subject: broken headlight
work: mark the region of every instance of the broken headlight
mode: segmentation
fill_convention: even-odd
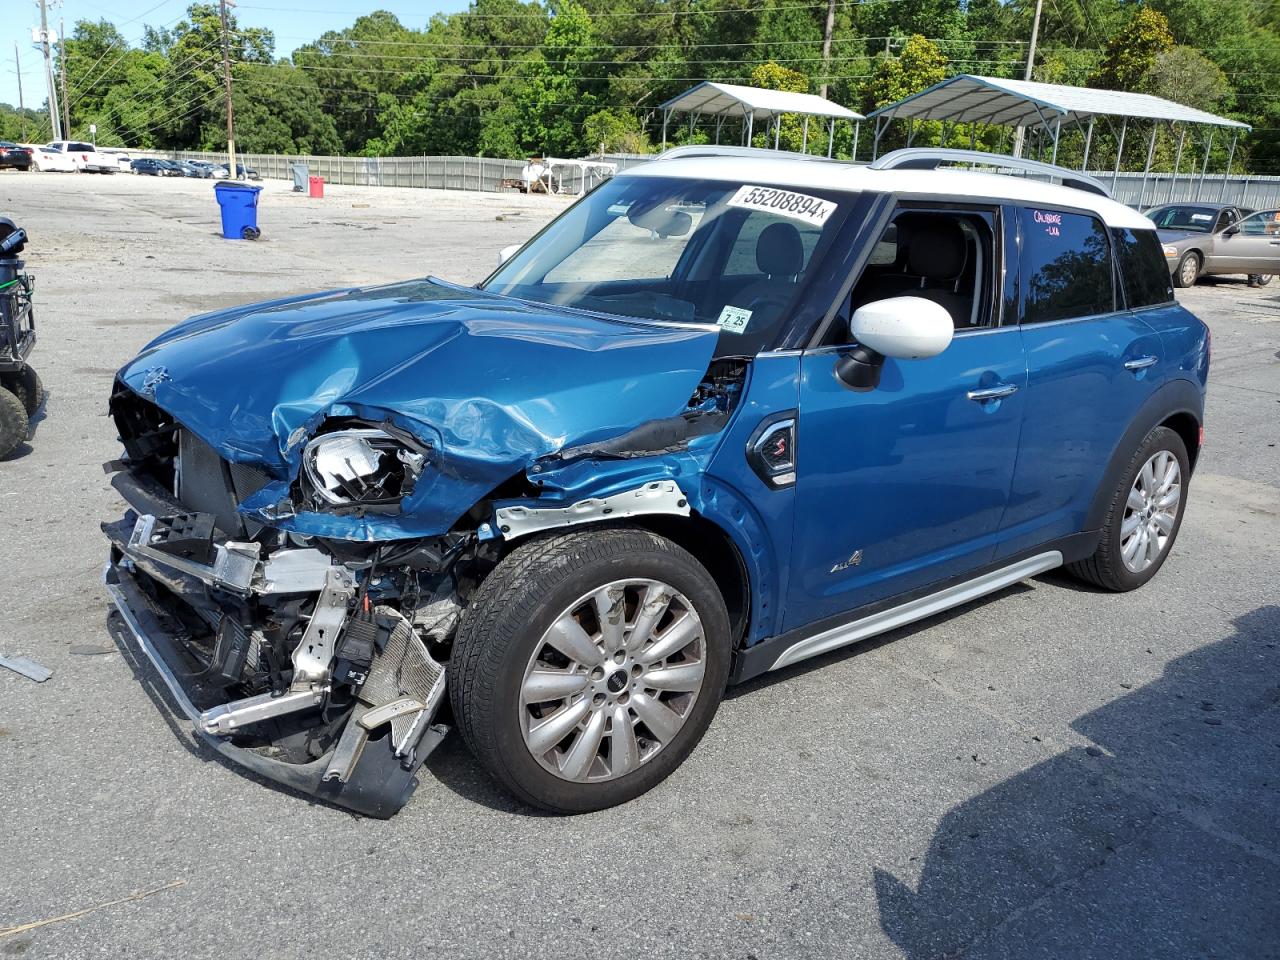
[[[311,441],[303,450],[300,486],[304,499],[317,508],[368,507],[386,507],[394,505],[411,492],[427,462],[424,449],[412,449],[408,444],[379,429],[351,429],[324,434]]]

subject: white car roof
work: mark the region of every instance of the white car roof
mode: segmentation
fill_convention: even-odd
[[[752,183],[785,187],[802,192],[806,187],[854,193],[868,192],[978,200],[1074,208],[1095,213],[1108,227],[1155,230],[1155,226],[1146,216],[1120,203],[1088,191],[1021,177],[943,168],[934,170],[890,169],[877,170],[844,162],[782,156],[774,157],[710,156],[677,157],[641,164],[617,175],[623,177],[667,177]]]

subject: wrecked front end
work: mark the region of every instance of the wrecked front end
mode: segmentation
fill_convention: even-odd
[[[739,392],[746,368],[739,362],[709,364],[714,335],[675,331],[634,334],[640,349],[626,354],[615,334],[594,356],[582,329],[543,323],[534,337],[464,315],[474,308],[459,301],[401,324],[341,325],[316,349],[322,359],[340,348],[347,358],[340,392],[320,364],[314,382],[274,374],[265,343],[305,341],[333,300],[270,307],[228,323],[201,320],[192,335],[160,339],[120,373],[109,405],[125,454],[106,466],[128,509],[122,518],[102,525],[111,549],[103,580],[136,643],[158,671],[177,706],[213,750],[269,779],[370,816],[390,817],[410,799],[423,761],[448,732],[447,673],[453,637],[473,592],[517,538],[546,528],[646,513],[690,513],[677,476],[698,469],[687,451],[713,442]],[[464,347],[482,334],[524,378],[503,377],[484,399],[448,399],[478,374],[466,365],[485,353]],[[616,368],[614,400],[591,404],[556,393],[576,363],[604,377]],[[405,368],[403,354],[431,360],[430,376]],[[207,362],[214,355],[234,357],[241,368],[229,384],[228,365]],[[405,342],[415,325],[423,332],[416,350]],[[640,470],[630,458],[638,453],[651,457]],[[381,329],[374,350],[367,329]]]
[[[123,390],[112,401],[127,453],[112,481],[130,508],[120,520],[102,525],[112,547],[103,580],[125,622],[199,736],[220,753],[270,779],[370,816],[389,817],[407,802],[416,785],[415,772],[448,730],[436,718],[445,694],[448,645],[467,594],[480,575],[486,550],[473,533],[450,534],[393,545],[330,541],[291,534],[251,521],[237,511],[238,503],[272,481],[264,468],[231,463],[144,399]]]

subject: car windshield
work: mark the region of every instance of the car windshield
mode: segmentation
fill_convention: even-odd
[[[652,321],[716,324],[722,331],[719,354],[751,355],[771,343],[846,214],[853,195],[807,188],[794,189],[750,183],[635,176],[611,179],[570,208],[481,285],[490,292],[521,299]]]
[[[1147,214],[1159,229],[1178,230],[1192,232],[1210,232],[1215,225],[1219,212],[1219,208],[1191,205],[1171,205],[1151,211]]]

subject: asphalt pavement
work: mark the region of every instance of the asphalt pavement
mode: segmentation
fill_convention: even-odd
[[[106,550],[97,524],[122,510],[99,465],[119,454],[105,406],[113,372],[155,334],[193,312],[308,290],[426,275],[473,283],[490,269],[500,248],[527,237],[565,204],[557,198],[332,188],[318,201],[266,183],[259,243],[222,241],[208,182],[0,173],[0,211],[29,228],[40,338],[33,360],[50,393],[32,440],[0,467],[0,652],[30,656],[55,671],[43,685],[0,669],[0,955],[36,958],[683,958],[1280,958],[1280,313],[1280,282],[1258,291],[1231,277],[1178,293],[1214,330],[1206,443],[1175,552],[1151,585],[1124,596],[1096,592],[1057,574],[1038,578],[924,623],[733,689],[694,756],[662,786],[624,807],[568,819],[519,806],[489,780],[455,734],[430,758],[413,801],[390,822],[364,819],[264,783],[206,750],[156,707],[155,677],[118,645],[99,574]],[[6,936],[5,928],[86,912]]]

